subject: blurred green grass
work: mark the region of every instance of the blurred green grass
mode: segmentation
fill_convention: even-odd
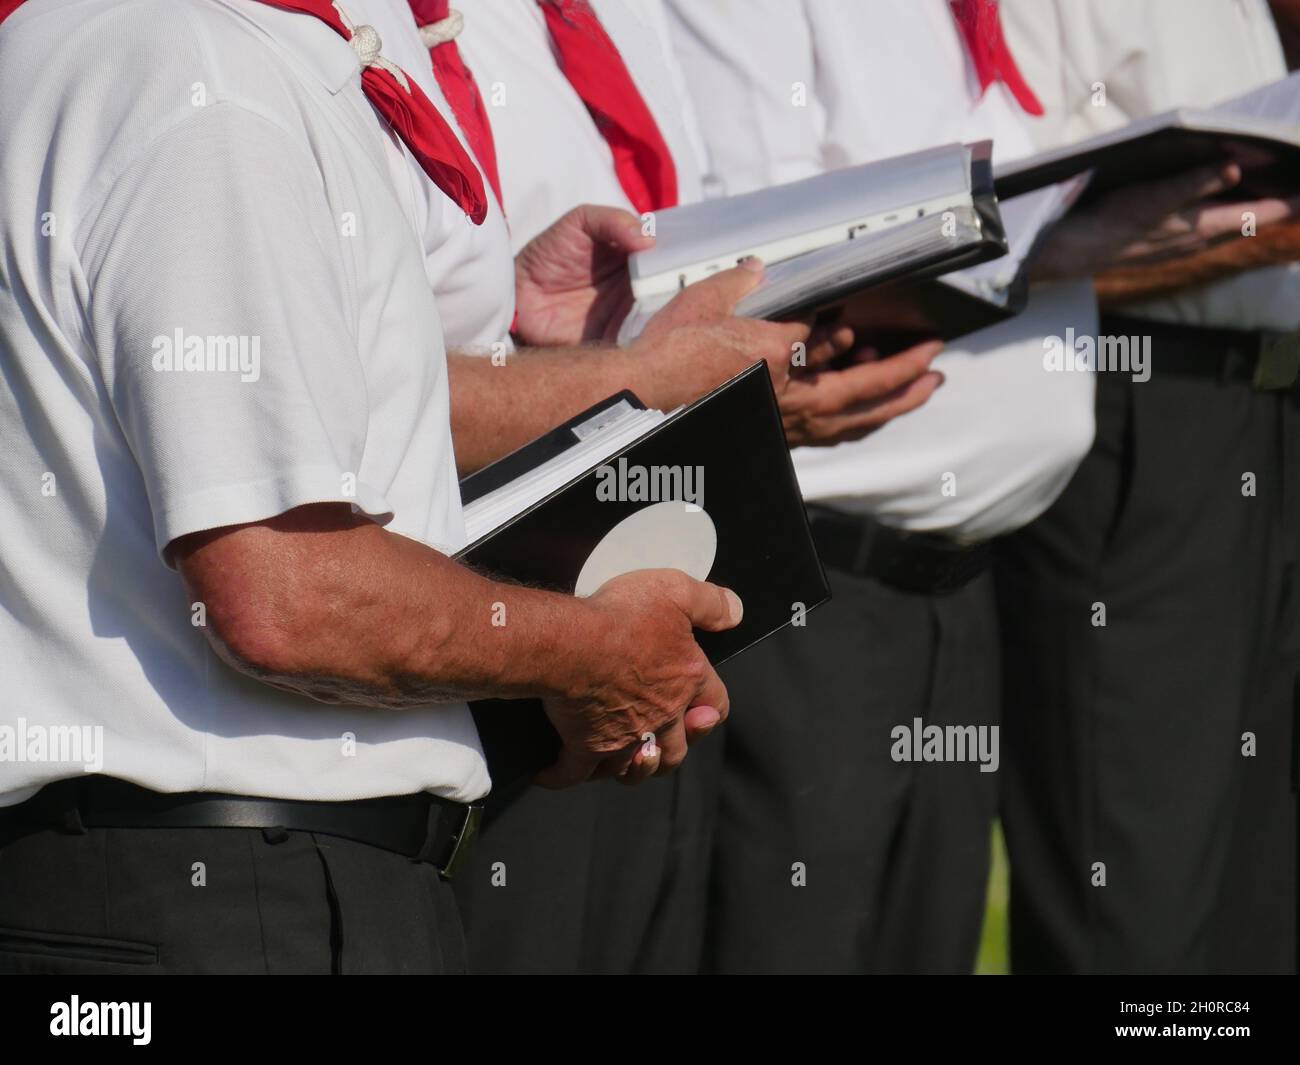
[[[980,946],[975,968],[975,975],[1004,975],[1009,973],[1008,942],[1009,866],[1000,824],[995,823],[990,842],[992,856]]]

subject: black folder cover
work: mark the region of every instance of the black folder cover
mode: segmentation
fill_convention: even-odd
[[[744,619],[733,631],[695,634],[712,663],[719,664],[791,622],[798,602],[809,610],[829,599],[829,588],[812,540],[766,364],[757,363],[667,419],[600,466],[624,459],[630,465],[703,467],[703,508],[714,522],[719,546],[708,580],[734,589],[745,604]],[[648,503],[597,499],[598,465],[465,549],[456,556],[484,571],[532,585],[572,592],[584,562],[611,528]],[[484,700],[471,705],[497,789],[518,783],[555,761],[560,740],[536,700]],[[625,397],[615,396],[503,460],[514,469],[507,481],[535,464],[527,455],[551,457],[553,444],[544,443]],[[492,470],[489,466],[466,482]]]
[[[1006,303],[1000,305],[937,279],[918,281],[911,279],[888,284],[855,297],[855,313],[860,320],[872,319],[881,333],[915,337],[933,337],[949,341],[997,324],[1021,313],[1027,304],[1028,292],[1027,277],[1018,277],[1010,287]],[[875,329],[862,329],[858,335],[866,342],[875,342]]]
[[[1090,169],[1094,172],[1081,199],[1082,203],[1104,192],[1135,183],[1169,176],[1201,165],[1228,160],[1238,151],[1263,153],[1274,158],[1269,165],[1249,168],[1243,185],[1234,190],[1234,195],[1266,194],[1278,188],[1292,190],[1300,179],[1300,147],[1263,136],[1175,126],[1152,128],[1130,139],[1102,142],[1102,137],[1079,143],[1076,151],[1060,150],[1014,162],[996,172],[995,185],[999,197],[1004,200],[1071,178]]]

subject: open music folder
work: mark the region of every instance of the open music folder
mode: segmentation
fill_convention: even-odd
[[[707,200],[655,213],[655,246],[632,256],[628,264],[636,304],[620,329],[619,341],[627,344],[639,334],[651,316],[685,286],[733,266],[745,256],[757,256],[767,264],[763,280],[735,308],[738,316],[775,319],[806,315],[872,289],[922,281],[998,258],[1009,249],[992,181],[991,141],[969,144],[949,144],[733,196]],[[933,296],[940,312],[947,292],[940,288]]]
[[[698,643],[714,664],[722,662],[790,623],[802,624],[808,612],[829,598],[829,589],[814,547],[766,364],[756,363],[702,398],[671,413],[647,410],[630,392],[620,393],[461,482],[470,544],[456,556],[478,569],[503,578],[580,595],[590,594],[609,578],[638,569],[671,567],[733,589],[744,603],[744,618],[735,629],[718,633],[697,632]],[[497,790],[521,783],[555,761],[559,739],[536,700],[486,700],[470,703]]]
[[[1087,173],[1089,195],[1130,184],[1176,173],[1198,165],[1227,159],[1240,152],[1260,159],[1260,166],[1248,166],[1247,182],[1272,181],[1293,191],[1300,185],[1300,72],[1209,108],[1181,107],[1141,119],[1073,143],[995,167],[995,188],[1002,201]]]

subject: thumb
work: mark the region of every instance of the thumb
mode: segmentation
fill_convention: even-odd
[[[752,256],[744,259],[735,267],[712,275],[689,286],[678,295],[677,299],[701,304],[712,309],[720,316],[729,316],[739,301],[757,286],[763,276],[763,262]]]
[[[641,217],[621,208],[604,205],[584,204],[575,209],[577,220],[586,234],[596,243],[609,245],[629,253],[650,248],[655,242],[653,237],[643,232]]]
[[[739,624],[743,615],[743,604],[734,591],[711,583],[686,577],[677,603],[688,617],[694,627],[705,631],[716,632],[728,630]]]

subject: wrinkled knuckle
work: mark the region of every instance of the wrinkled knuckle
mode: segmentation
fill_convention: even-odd
[[[685,696],[687,700],[702,686],[708,675],[709,664],[703,654],[696,649],[685,657],[681,669],[681,674],[684,684],[689,689]]]
[[[694,582],[687,574],[680,570],[674,569],[665,569],[658,571],[657,578],[661,589],[663,593],[679,603],[688,599],[691,593]]]

